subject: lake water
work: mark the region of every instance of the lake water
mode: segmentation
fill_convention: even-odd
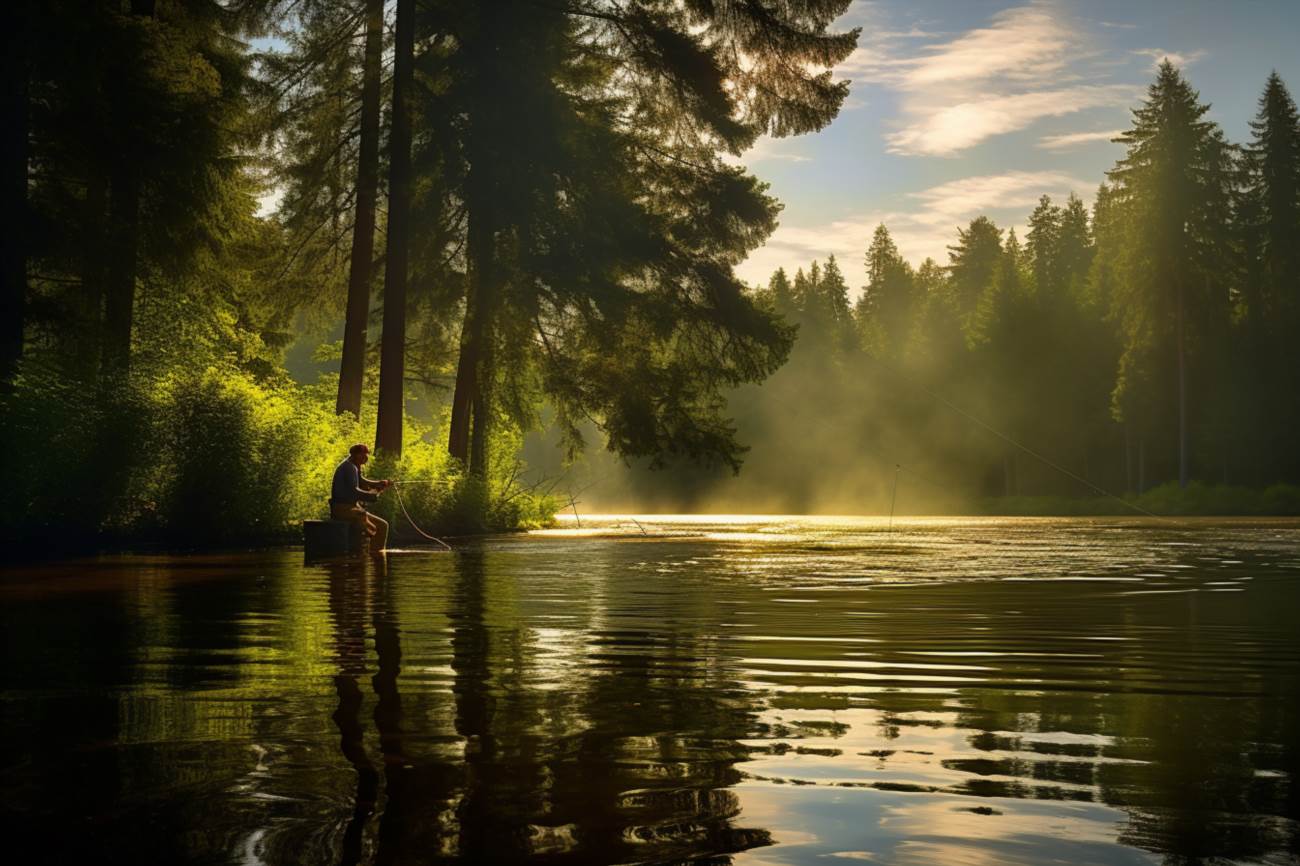
[[[559,529],[462,545],[453,553],[409,549],[376,562],[304,563],[301,550],[179,556],[113,556],[0,570],[4,643],[0,787],[10,846],[49,863],[493,863],[980,864],[1300,864],[1300,522],[1012,519],[854,519],[850,518],[610,517],[564,522]]]

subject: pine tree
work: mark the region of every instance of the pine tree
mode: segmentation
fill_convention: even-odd
[[[792,319],[795,312],[793,297],[793,290],[784,268],[778,268],[770,278],[768,288],[776,311],[785,318]]]
[[[401,456],[404,412],[407,286],[410,240],[410,213],[412,189],[411,164],[411,126],[415,31],[414,0],[397,0],[396,15],[390,144],[383,326],[381,341],[381,360],[375,445],[378,453],[394,459]]]
[[[848,297],[848,286],[833,254],[828,259],[822,274],[821,285],[821,295],[827,308],[832,349],[836,354],[841,356],[857,348],[857,342],[852,314]]]
[[[1001,349],[1008,349],[1009,337],[1016,333],[1019,318],[1023,317],[1028,297],[1025,284],[1024,261],[1025,254],[1013,229],[1009,231],[995,268],[980,297],[968,331],[968,339],[973,346],[995,344]]]
[[[361,411],[374,246],[379,170],[380,95],[384,0],[365,0],[365,41],[363,65],[359,141],[356,172],[356,204],[351,246],[344,333],[336,409],[339,414],[348,413],[359,416]]]
[[[916,270],[916,290],[921,297],[929,297],[941,294],[946,290],[948,277],[946,270],[931,257],[927,257]]]
[[[1208,283],[1215,266],[1209,259],[1215,255],[1230,177],[1225,164],[1228,148],[1218,127],[1203,118],[1208,109],[1171,63],[1164,61],[1143,105],[1134,110],[1133,127],[1118,138],[1129,150],[1109,174],[1117,201],[1128,210],[1128,251],[1123,255],[1117,313],[1124,329],[1124,353],[1116,389],[1116,406],[1126,406],[1128,390],[1146,388],[1145,381],[1174,396],[1178,483],[1185,487],[1189,474],[1188,409],[1188,359],[1189,331],[1205,319],[1213,302]],[[1152,395],[1141,395],[1138,402],[1152,401]]]
[[[1036,339],[1042,335],[1031,293],[1027,290],[1026,255],[1012,227],[1009,232],[992,279],[981,297],[968,334],[968,342],[976,352],[977,367],[987,372],[987,379],[993,383],[995,397],[986,413],[1001,429],[1011,431],[1016,437],[1034,438],[1027,427],[1043,408],[1038,371],[1045,358],[1036,356]],[[1003,495],[1009,496],[1020,492],[1013,449],[1008,446],[1001,453]]]
[[[1094,252],[1092,234],[1087,210],[1082,201],[1076,194],[1071,193],[1061,214],[1056,255],[1058,277],[1063,288],[1070,293],[1077,303],[1083,301],[1084,289]]]
[[[1259,252],[1264,284],[1258,301],[1264,320],[1277,314],[1283,327],[1295,328],[1300,307],[1300,114],[1285,85],[1277,73],[1272,72],[1259,102],[1259,114],[1251,123],[1254,138],[1246,153],[1250,180],[1249,193],[1258,205],[1259,221],[1257,226],[1262,242]]]
[[[1045,435],[1062,446],[1061,455],[1068,457],[1073,465],[1084,467],[1111,456],[1105,449],[1111,447],[1114,430],[1108,407],[1115,369],[1113,329],[1106,319],[1106,307],[1092,302],[1089,278],[1095,251],[1089,214],[1081,199],[1072,192],[1061,212],[1056,261],[1057,295],[1039,299],[1044,335],[1040,352],[1050,359],[1044,370],[1044,403]]]
[[[287,250],[277,290],[286,311],[303,304],[331,319],[344,297],[344,335],[335,410],[358,415],[361,409],[370,293],[375,255],[376,206],[380,181],[380,158],[384,0],[301,0],[287,4],[276,31],[289,50],[259,54],[265,110],[262,133],[273,144],[270,153],[276,184],[281,194],[276,215],[287,233]]]
[[[927,258],[917,270],[915,280],[919,309],[909,348],[909,361],[935,386],[949,378],[949,374],[962,366],[967,349],[963,325],[964,319],[952,281],[949,269],[940,265],[931,258]]]
[[[810,281],[802,266],[796,269],[791,289],[793,303],[801,318],[812,291]]]
[[[246,126],[250,60],[236,39],[262,10],[262,3],[230,8],[216,1],[166,4],[137,0],[130,3],[49,3],[29,21],[33,43],[29,51],[29,216],[25,241],[29,267],[27,324],[44,334],[76,377],[93,377],[97,362],[110,374],[127,374],[139,336],[139,286],[148,285],[153,302],[166,303],[182,294],[179,287],[224,248],[246,195],[241,174],[253,145]]]
[[[822,276],[820,289],[831,318],[838,326],[848,321],[849,315],[848,288],[843,275],[833,254],[828,257]]]
[[[886,226],[882,224],[876,228],[866,255],[867,284],[857,306],[857,316],[860,326],[867,335],[868,347],[886,357],[898,358],[902,354],[910,327],[914,304],[914,279],[910,266],[900,255]]]
[[[866,254],[867,285],[862,300],[870,307],[878,306],[883,288],[902,260],[897,248],[885,224],[880,223],[874,231],[871,243]]]
[[[948,284],[965,333],[969,340],[975,326],[975,313],[981,298],[992,282],[1003,259],[1001,232],[987,217],[981,216],[973,220],[966,229],[958,229],[958,243],[949,247]]]
[[[1063,216],[1061,208],[1053,205],[1049,196],[1043,195],[1029,219],[1029,230],[1026,236],[1026,250],[1030,263],[1036,292],[1053,296],[1059,288],[1060,250]]]
[[[614,450],[624,454],[681,454],[737,464],[740,450],[722,413],[721,388],[767,375],[788,351],[790,334],[746,295],[732,268],[774,228],[775,204],[756,179],[720,160],[719,151],[741,153],[761,134],[788,135],[816,130],[833,118],[847,90],[824,70],[851,51],[857,34],[825,32],[847,4],[841,1],[759,6],[630,6],[599,2],[572,9],[527,3],[439,4],[428,12],[454,37],[448,104],[465,134],[459,144],[454,195],[465,203],[467,294],[448,449],[478,474],[487,461],[474,458],[498,409],[489,391],[536,370],[572,445],[579,445],[578,420],[597,419]],[[505,335],[521,333],[520,322],[532,329],[532,353]],[[508,365],[493,359],[524,352]]]
[[[1269,463],[1287,479],[1300,478],[1300,461],[1294,455],[1293,435],[1300,418],[1300,354],[1295,336],[1300,330],[1300,115],[1282,79],[1274,71],[1268,78],[1252,128],[1252,141],[1246,150],[1247,185],[1243,197],[1243,239],[1248,259],[1245,293],[1245,354],[1251,360],[1243,372],[1244,386],[1254,392],[1256,408],[1251,414],[1255,425],[1263,429]]]
[[[800,324],[806,345],[821,345],[831,329],[831,315],[823,293],[823,276],[821,264],[814,259],[808,267],[806,282],[803,286],[800,304]]]

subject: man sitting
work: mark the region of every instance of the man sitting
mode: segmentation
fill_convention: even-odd
[[[392,485],[390,480],[376,481],[364,478],[359,469],[368,461],[369,448],[364,444],[354,444],[349,450],[349,456],[337,467],[333,479],[330,503],[332,519],[359,524],[370,538],[370,547],[372,554],[380,554],[385,547],[388,533],[388,522],[367,512],[362,503],[377,501],[378,495]]]

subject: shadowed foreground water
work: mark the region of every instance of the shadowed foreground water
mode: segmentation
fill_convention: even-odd
[[[466,545],[451,554],[422,550],[393,553],[386,561],[306,564],[295,550],[222,555],[113,557],[0,571],[4,641],[2,799],[10,846],[33,851],[31,862],[230,863],[661,863],[813,864],[1300,863],[1300,522],[985,520],[875,520],[716,517],[582,520],[557,530]]]

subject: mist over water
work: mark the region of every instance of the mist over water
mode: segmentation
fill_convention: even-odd
[[[549,531],[466,544],[450,554],[408,548],[374,562],[303,563],[300,550],[197,556],[116,556],[3,571],[0,583],[6,652],[0,713],[8,733],[1,773],[6,821],[40,844],[38,862],[459,862],[824,864],[829,863],[1294,863],[1300,855],[1300,648],[1293,617],[1300,599],[1300,522],[1182,521],[705,516],[583,515]]]
[[[802,402],[807,393],[799,380],[787,380],[783,370],[764,388],[743,389],[732,403],[741,440],[749,446],[738,474],[723,466],[702,466],[681,458],[656,469],[646,460],[623,460],[607,451],[588,449],[576,462],[566,465],[551,436],[534,434],[526,438],[523,457],[534,477],[558,480],[555,490],[563,501],[574,495],[580,513],[737,514],[889,514],[892,505],[897,514],[968,513],[978,499],[991,439],[977,430],[951,430],[955,415],[929,428],[919,423],[905,430],[884,413],[872,413],[858,400],[826,405],[823,413],[815,414]],[[786,386],[804,397],[787,403],[778,392]],[[950,433],[967,445],[938,448]],[[599,441],[594,429],[590,440]]]

